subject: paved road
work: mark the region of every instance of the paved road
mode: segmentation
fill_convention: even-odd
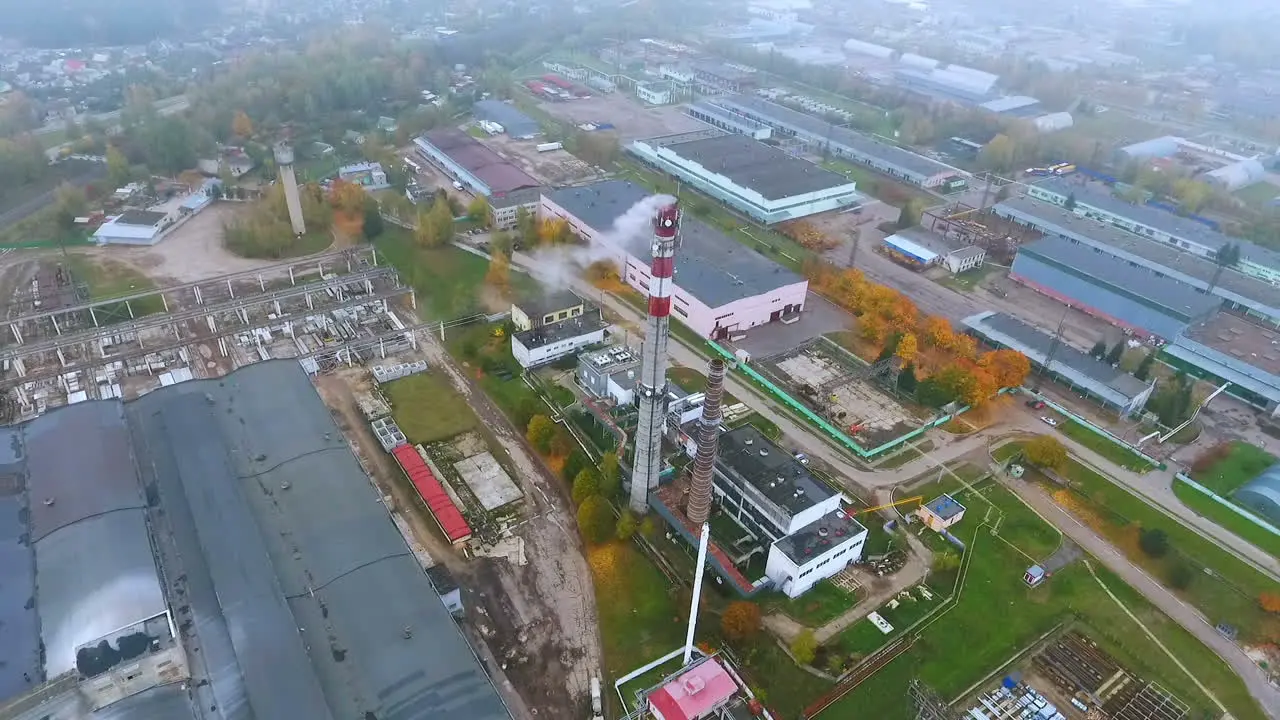
[[[1260,704],[1271,718],[1280,720],[1280,690],[1268,682],[1261,669],[1251,661],[1237,645],[1220,635],[1199,612],[1179,599],[1127,559],[1107,541],[1100,537],[1069,514],[1041,489],[1026,483],[1006,480],[1006,485],[1073,540],[1142,594],[1148,600],[1192,634],[1227,662],[1244,681],[1250,693]]]

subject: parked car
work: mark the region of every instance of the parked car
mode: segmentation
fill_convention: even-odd
[[[1052,427],[1056,427],[1059,425],[1059,421],[1054,418],[1046,416],[1042,416],[1040,419],[1047,424]]]
[[[799,452],[794,455],[795,459],[803,465],[809,465],[809,458],[805,453]]]
[[[1046,406],[1045,402],[1041,400],[1033,399],[1026,402],[1027,407],[1038,410],[1042,409]]]

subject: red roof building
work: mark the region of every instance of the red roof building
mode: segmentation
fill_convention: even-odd
[[[459,510],[414,446],[405,444],[397,447],[392,451],[398,463],[428,507],[444,535],[453,543],[457,544],[469,540],[473,532]]]
[[[736,681],[722,665],[718,658],[711,658],[692,668],[648,695],[649,708],[658,720],[703,720],[734,698],[739,689]]]

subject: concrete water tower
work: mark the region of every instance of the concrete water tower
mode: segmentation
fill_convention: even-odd
[[[282,143],[274,146],[274,156],[278,172],[278,177],[283,189],[292,229],[296,236],[302,236],[305,232],[305,224],[300,202],[300,198],[293,165],[294,161],[294,152],[291,146]]]

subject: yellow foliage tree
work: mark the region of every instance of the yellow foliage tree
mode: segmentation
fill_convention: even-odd
[[[926,316],[921,323],[921,335],[927,345],[943,349],[949,349],[953,343],[955,334],[949,320],[939,316]]]
[[[491,256],[490,264],[485,279],[486,283],[497,290],[505,297],[510,289],[510,259],[504,252],[496,251]]]
[[[363,187],[357,184],[335,179],[331,187],[330,194],[330,203],[336,209],[348,214],[363,213],[366,197],[366,193]]]
[[[567,221],[561,218],[547,218],[540,223],[538,230],[539,241],[544,244],[556,244],[568,241],[569,231]]]
[[[235,136],[244,139],[251,137],[253,133],[253,123],[247,114],[242,110],[238,110],[233,118],[232,129]]]
[[[1068,452],[1061,442],[1055,437],[1051,435],[1039,435],[1026,443],[1023,448],[1026,461],[1035,466],[1051,470],[1058,470],[1065,466],[1068,459]]]
[[[895,356],[902,360],[903,364],[909,364],[914,361],[918,353],[918,342],[915,335],[911,333],[906,333],[900,339],[897,347],[895,351]]]

